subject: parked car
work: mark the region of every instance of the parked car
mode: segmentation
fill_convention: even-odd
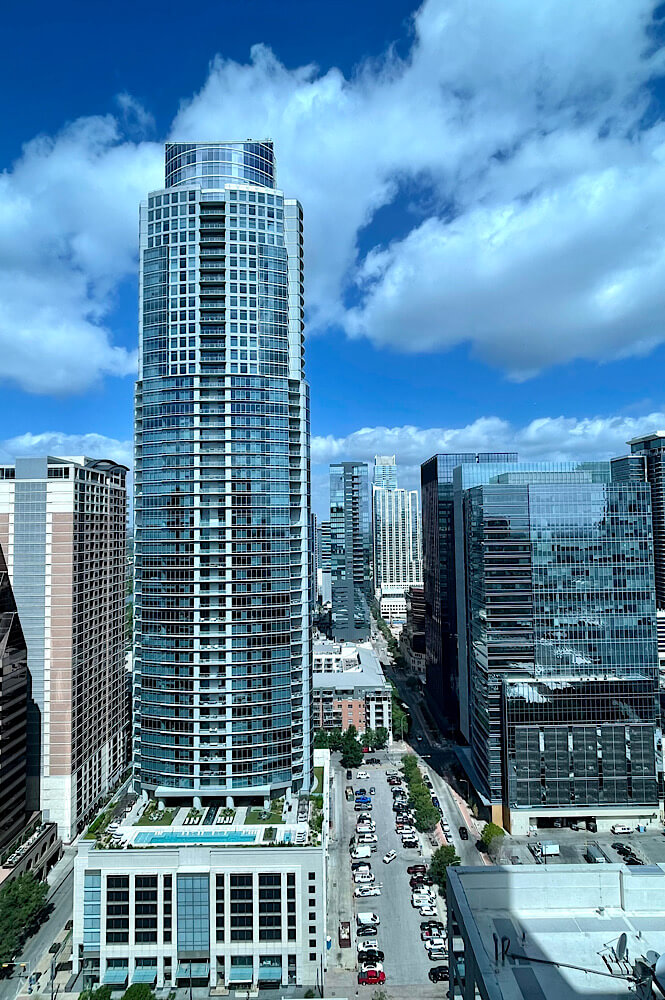
[[[358,770],[360,771],[357,771],[357,778],[362,779],[369,779],[370,776],[368,772],[362,770]]]
[[[347,769],[346,772],[346,779],[347,781],[352,780],[352,771],[349,769]]]
[[[420,874],[426,874],[427,870],[427,866],[424,864],[415,864],[407,867],[407,874],[411,875]]]
[[[395,860],[397,856],[396,852],[393,850],[387,853],[383,858],[383,863],[388,864]]]
[[[420,922],[420,928],[421,932],[428,928],[432,928],[434,929],[439,928],[442,932],[444,929],[444,925],[442,921],[438,920],[428,920]]]
[[[460,838],[465,841],[469,839],[469,835],[468,830],[466,826],[459,826],[459,832]]]
[[[356,792],[355,801],[356,805],[361,805],[365,806],[372,801],[369,797],[365,795],[361,795]]]
[[[362,871],[354,872],[353,879],[356,884],[366,884],[374,882],[374,875],[370,872]]]
[[[439,965],[431,968],[428,972],[428,977],[432,983],[437,983],[446,980],[449,975],[449,970],[447,965]]]
[[[357,980],[360,985],[371,985],[384,984],[387,979],[383,970],[380,970],[375,967],[368,967],[359,970]]]
[[[418,840],[415,838],[403,838],[402,842],[404,848],[408,849],[417,848],[418,846]]]
[[[447,952],[443,949],[432,949],[428,954],[429,959],[432,961],[441,961],[447,959]]]
[[[362,911],[357,914],[356,920],[358,925],[374,925],[376,929],[380,923],[380,919],[377,914],[369,911]]]
[[[433,917],[437,916],[438,912],[435,906],[427,904],[420,907],[419,912],[420,916]]]
[[[440,804],[439,800],[437,796],[432,796],[432,804],[438,809],[440,808]]]
[[[355,812],[360,812],[373,809],[371,801],[368,798],[367,802],[363,802],[356,800],[354,807]]]
[[[442,937],[436,937],[427,940],[423,943],[427,951],[439,948],[445,949],[446,945],[445,939]]]
[[[410,881],[410,885],[412,888],[420,886],[431,886],[434,884],[434,880],[430,877],[426,875],[422,874],[418,874],[411,877]]]
[[[371,936],[375,935],[377,931],[376,925],[372,924],[361,924],[356,926],[356,934],[358,937]]]
[[[361,795],[365,795],[367,794],[367,790],[363,787],[359,787],[355,792],[356,796]]]
[[[367,949],[360,953],[359,951],[358,959],[361,964],[376,964],[384,961],[384,952],[376,949]]]
[[[378,940],[369,940],[367,941],[362,941],[358,943],[357,948],[359,955],[367,951],[378,951]]]
[[[420,910],[424,906],[434,906],[435,901],[432,897],[424,896],[413,896],[411,902],[412,908]]]
[[[366,861],[356,861],[351,863],[351,869],[353,872],[366,870],[369,871],[371,870],[371,866],[370,862],[365,860]]]
[[[372,796],[376,794],[376,790],[375,786],[370,786],[369,790],[369,794]]]
[[[354,896],[357,898],[364,898],[370,896],[381,896],[381,891],[378,887],[371,885],[367,885],[365,886],[358,886],[354,891]]]
[[[441,923],[431,926],[426,926],[421,932],[421,940],[424,941],[443,936],[444,928]]]

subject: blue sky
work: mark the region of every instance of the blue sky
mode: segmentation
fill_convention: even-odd
[[[665,281],[665,148],[662,10],[650,0],[609,0],[592,5],[573,0],[475,0],[427,0],[421,5],[393,0],[316,4],[302,0],[224,0],[198,4],[190,24],[176,5],[115,3],[112,22],[99,4],[15,6],[4,14],[0,51],[0,85],[9,102],[0,139],[0,306],[0,457],[41,451],[101,454],[129,460],[136,339],[136,214],[139,197],[162,182],[162,144],[167,138],[214,139],[271,135],[276,144],[279,185],[304,203],[307,256],[308,376],[311,384],[315,507],[322,513],[327,502],[326,464],[342,458],[371,460],[375,452],[396,452],[405,485],[416,485],[419,463],[436,450],[516,447],[526,456],[605,456],[622,451],[626,438],[665,423],[663,382]]]

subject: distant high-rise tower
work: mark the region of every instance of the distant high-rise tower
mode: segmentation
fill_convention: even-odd
[[[378,487],[397,488],[397,479],[396,456],[379,456],[375,456],[373,487]]]
[[[331,604],[332,600],[331,565],[331,535],[330,520],[320,522],[320,541],[318,553],[319,561],[317,568],[317,580],[320,600],[322,604]]]
[[[165,189],[150,193],[140,213],[140,354],[136,397],[134,747],[137,786],[159,798],[211,799],[262,798],[309,789],[312,776],[310,590],[309,390],[304,376],[303,293],[303,223],[301,206],[276,188],[272,141],[167,143]]]
[[[613,477],[616,481],[641,478],[641,467],[636,464],[641,459],[645,461],[646,481],[651,485],[651,499],[655,562],[656,595],[657,607],[661,610],[665,610],[665,431],[654,431],[653,433],[631,439],[628,443],[631,449],[631,455],[613,462]]]
[[[126,467],[102,459],[45,457],[16,459],[15,465],[0,466],[0,544],[4,550],[27,647],[35,711],[28,718],[28,778],[29,808],[41,807],[45,819],[57,822],[61,839],[69,841],[79,832],[126,767],[127,733],[125,612],[126,592]]]
[[[368,481],[368,466],[364,463],[345,462],[330,465],[330,521],[333,633],[336,639],[361,640],[367,638],[370,632],[369,598],[370,594],[370,535]]]
[[[383,617],[392,622],[406,622],[406,590],[413,585],[421,586],[422,580],[420,503],[417,491],[398,488],[395,458],[376,456],[372,492],[373,568],[374,586]]]
[[[3,552],[0,546],[0,801],[2,808],[0,815],[0,851],[20,832],[25,821],[27,809],[26,765],[27,745],[27,723],[28,705],[31,692],[27,661],[27,650]]]
[[[429,706],[444,729],[456,732],[459,728],[459,705],[456,628],[454,510],[453,495],[453,469],[462,463],[517,462],[517,453],[448,453],[435,455],[421,466],[423,578],[426,613],[426,688]]]

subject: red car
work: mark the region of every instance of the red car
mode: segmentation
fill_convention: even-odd
[[[414,876],[410,880],[410,885],[412,889],[418,886],[432,886],[434,883],[431,877],[419,874]]]
[[[411,875],[422,874],[426,874],[427,870],[427,866],[422,864],[415,864],[407,867],[407,874]]]
[[[373,985],[385,983],[386,977],[384,972],[375,968],[369,967],[359,971],[357,980],[360,985]]]

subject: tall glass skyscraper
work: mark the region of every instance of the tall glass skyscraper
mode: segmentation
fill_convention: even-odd
[[[444,730],[456,732],[460,729],[456,624],[453,470],[463,463],[484,464],[490,462],[517,461],[517,453],[448,453],[436,455],[421,465],[422,527],[422,566],[425,606],[426,650],[426,689],[429,706]]]
[[[551,817],[590,819],[607,827],[621,817],[646,822],[659,807],[656,755],[658,715],[658,679],[652,525],[649,486],[643,482],[610,483],[610,463],[527,463],[490,466],[463,466],[455,470],[456,516],[459,637],[469,684],[470,774],[478,791],[492,807],[493,817],[517,834]]]
[[[333,637],[350,641],[367,639],[370,633],[370,532],[368,466],[364,463],[344,462],[330,465],[330,546],[333,628]]]
[[[309,789],[312,771],[311,704],[309,392],[304,375],[303,296],[303,222],[301,206],[276,188],[272,141],[167,144],[165,189],[150,193],[140,210],[140,363],[136,395],[134,748],[137,786],[161,799],[263,797]]]

